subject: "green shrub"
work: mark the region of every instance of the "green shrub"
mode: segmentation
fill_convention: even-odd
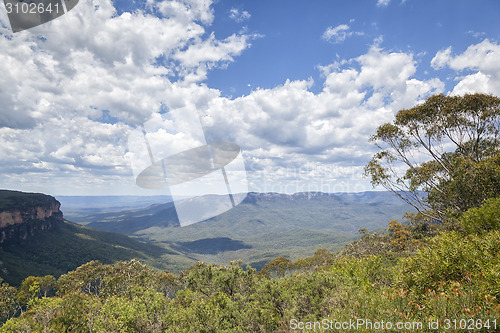
[[[500,230],[500,197],[498,198],[491,198],[486,201],[481,207],[475,208],[470,209],[462,215],[461,220],[463,228],[466,233],[476,233],[481,234],[493,230]]]
[[[444,290],[456,282],[463,284],[479,286],[484,289],[485,293],[495,296],[500,296],[500,231],[496,230],[483,236],[473,235],[465,236],[456,232],[444,232],[431,240],[428,246],[420,249],[416,255],[402,260],[401,271],[401,280],[403,287],[415,290],[422,293],[427,289],[432,290]]]

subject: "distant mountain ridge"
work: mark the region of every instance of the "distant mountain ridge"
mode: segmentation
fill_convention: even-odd
[[[155,204],[170,202],[172,201],[171,196],[166,195],[144,196],[136,196],[132,195],[120,196],[56,196],[56,199],[61,203],[66,217],[73,222],[80,222],[80,218],[87,215],[122,211],[127,210],[140,209]]]
[[[295,203],[303,208],[298,216],[291,217],[297,220],[310,213],[314,215],[312,208],[318,209],[318,204],[322,206],[323,215],[317,217],[321,219],[332,217],[345,220],[362,216],[364,212],[359,212],[355,209],[350,211],[348,215],[341,216],[335,215],[335,207],[341,209],[351,205],[358,205],[367,206],[368,210],[376,212],[376,206],[389,208],[400,207],[410,210],[410,206],[405,204],[401,199],[391,192],[373,192],[347,193],[301,192],[293,194],[273,193],[275,192],[264,193],[250,192],[239,206],[228,212],[201,222],[206,223],[223,220],[227,217],[232,217],[236,223],[243,218],[247,219],[251,213],[246,211],[243,207],[258,205],[264,210],[280,215],[286,214],[286,210],[293,210],[297,208],[288,204]],[[173,202],[168,202],[163,204],[154,204],[144,208],[117,212],[97,214],[79,218],[79,222],[95,229],[122,233],[131,235],[139,231],[153,227],[174,227],[179,225]],[[210,196],[202,196],[189,199],[198,201],[200,206],[204,206],[205,198]],[[380,225],[373,225],[373,229],[380,228]],[[330,209],[330,214],[324,211]],[[213,199],[207,202],[214,203]],[[264,203],[272,204],[270,206]],[[209,195],[212,197],[217,195]]]
[[[103,204],[96,211],[89,206],[78,206],[77,198],[72,199],[78,210],[79,220],[96,229],[90,228],[63,220],[62,213],[57,200],[50,196],[10,191],[0,198],[0,207],[11,217],[5,217],[3,223],[7,228],[27,226],[31,223],[12,223],[21,215],[27,217],[27,221],[43,226],[45,220],[55,221],[55,227],[35,229],[33,233],[19,229],[20,233],[9,233],[17,240],[0,243],[0,277],[12,284],[17,284],[28,275],[61,274],[91,260],[98,260],[107,263],[135,258],[162,269],[178,272],[198,261],[226,264],[231,260],[241,259],[245,265],[249,264],[258,269],[274,258],[284,256],[294,260],[312,255],[317,248],[325,248],[334,252],[342,249],[345,244],[359,237],[357,230],[362,227],[372,230],[385,229],[390,220],[399,218],[411,208],[390,192],[338,193],[298,193],[294,194],[268,193],[249,193],[244,201],[233,209],[203,222],[180,228],[173,202],[151,204],[150,198],[141,198],[141,204],[148,204],[142,208],[133,203],[134,209],[116,211],[117,205],[108,212]],[[203,205],[207,203],[204,197],[190,198]],[[125,202],[120,198],[109,198],[107,202]],[[81,215],[86,212],[96,212],[89,215]],[[16,209],[19,213],[13,214]]]
[[[365,228],[372,230],[385,230],[391,220],[401,218],[405,212],[413,210],[411,206],[407,205],[395,194],[387,192],[337,193],[305,192],[292,194],[251,192],[238,206],[220,215],[192,225],[181,227],[177,218],[174,203],[155,204],[145,208],[111,213],[91,215],[80,219],[89,227],[105,231],[120,233],[147,241],[153,241],[180,252],[197,260],[225,264],[230,260],[242,259],[245,264],[250,264],[257,268],[275,257],[284,256],[295,259],[312,255],[317,248],[326,248],[332,251],[338,251],[347,243],[359,237],[358,229]],[[189,199],[198,201],[201,207],[214,200],[205,200],[204,196]]]

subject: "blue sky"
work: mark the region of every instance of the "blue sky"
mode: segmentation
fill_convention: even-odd
[[[268,1],[259,0],[246,2],[220,1],[214,6],[215,11],[223,15],[216,15],[211,30],[221,36],[226,36],[238,29],[244,28],[264,36],[252,42],[252,47],[247,50],[225,70],[214,71],[208,78],[208,85],[220,89],[224,94],[236,96],[247,94],[256,87],[270,88],[283,83],[287,78],[292,80],[314,78],[316,83],[312,91],[322,90],[320,72],[315,68],[319,65],[327,65],[338,59],[350,59],[365,53],[377,38],[383,38],[382,47],[392,51],[411,52],[417,56],[420,63],[416,78],[430,77],[425,71],[431,71],[430,62],[435,54],[445,46],[453,45],[455,51],[463,51],[470,45],[487,37],[494,38],[500,34],[500,24],[494,24],[500,3],[493,1],[408,1],[394,0],[385,5],[376,5],[373,0],[352,2],[346,1]],[[344,40],[326,42],[322,36],[329,27],[334,28],[343,25],[350,27]],[[251,16],[247,19],[236,22],[228,16],[232,8],[242,12],[247,11]]]
[[[81,0],[75,8],[58,19],[30,30],[12,34],[4,7],[0,11],[0,162],[1,188],[42,192],[57,195],[157,195],[165,192],[141,189],[135,183],[138,156],[131,149],[129,139],[134,130],[152,119],[168,125],[168,119],[188,118],[197,123],[174,132],[157,126],[149,135],[160,143],[188,149],[204,143],[196,133],[188,133],[202,125],[206,141],[231,141],[241,147],[250,191],[291,193],[300,191],[357,192],[371,189],[369,181],[362,177],[363,167],[377,150],[367,140],[379,125],[391,121],[398,110],[411,107],[435,93],[454,94],[482,92],[500,95],[500,25],[498,21],[500,2],[493,0],[431,0],[297,1],[158,0],[136,1]]]

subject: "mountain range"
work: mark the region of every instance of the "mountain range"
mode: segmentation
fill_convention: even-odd
[[[60,275],[91,260],[97,260],[108,263],[135,258],[159,269],[166,269],[175,273],[188,268],[197,261],[225,264],[229,261],[241,259],[244,265],[249,264],[258,269],[274,258],[284,256],[294,260],[312,255],[317,248],[325,248],[331,251],[341,250],[347,243],[359,238],[358,228],[384,231],[389,221],[399,218],[411,208],[390,192],[340,193],[336,194],[316,193],[297,193],[292,195],[275,193],[249,193],[243,202],[231,210],[203,222],[181,227],[179,223],[174,205],[170,197],[59,197],[55,198],[47,195],[12,191],[0,191],[0,278],[16,286],[28,275]],[[214,202],[214,196],[193,198],[200,207]],[[67,204],[69,213],[62,216]]]
[[[78,222],[97,230],[120,233],[147,242],[153,242],[168,249],[181,253],[192,259],[225,264],[230,260],[241,259],[246,263],[258,268],[279,255],[294,259],[312,255],[317,248],[326,248],[332,251],[338,251],[347,243],[356,239],[360,228],[383,231],[391,220],[401,218],[404,213],[413,209],[394,194],[389,192],[340,193],[334,194],[308,192],[292,194],[268,193],[249,193],[243,202],[231,210],[202,222],[184,227],[180,227],[173,202],[157,203],[144,208],[79,216]],[[214,202],[214,197],[194,197],[200,207]]]

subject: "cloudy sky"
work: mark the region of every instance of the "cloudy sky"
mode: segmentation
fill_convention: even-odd
[[[98,195],[157,194],[163,192],[143,190],[135,185],[128,138],[133,131],[149,120],[170,114],[197,114],[207,141],[231,141],[242,148],[250,190],[294,193],[298,191],[357,192],[371,189],[368,179],[361,178],[363,167],[376,150],[367,140],[377,126],[391,120],[398,110],[412,106],[435,93],[456,94],[484,92],[500,95],[500,25],[498,21],[500,0],[370,0],[358,1],[254,0],[250,1],[208,0],[80,0],[79,4],[64,16],[34,29],[12,34],[4,6],[0,10],[0,188],[41,192],[56,195]]]

